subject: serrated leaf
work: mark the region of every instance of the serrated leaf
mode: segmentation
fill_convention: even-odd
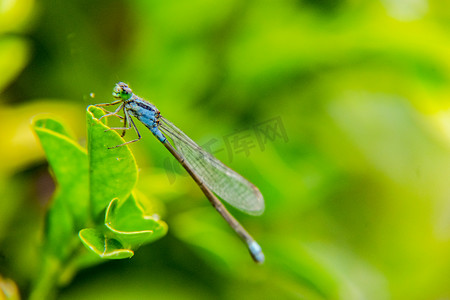
[[[137,181],[137,168],[135,160],[128,146],[124,146],[111,149],[107,149],[125,143],[116,131],[110,129],[97,119],[104,115],[102,110],[91,105],[87,110],[88,134],[88,151],[89,159],[91,199],[92,211],[95,217],[99,216],[114,198],[118,198],[123,200],[128,198]]]
[[[112,200],[108,208],[105,219],[105,225],[117,239],[121,241],[127,248],[137,249],[141,245],[158,239],[165,235],[167,231],[167,227],[166,223],[160,220],[158,216],[146,216],[142,208],[138,206],[135,198],[132,194],[126,201],[121,201],[117,199]]]
[[[92,228],[88,228],[80,231],[79,236],[84,245],[90,250],[102,258],[107,259],[122,259],[131,257],[135,254],[133,251],[128,249],[124,249],[121,243],[117,240],[109,237],[102,232]]]

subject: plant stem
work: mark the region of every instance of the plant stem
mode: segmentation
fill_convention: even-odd
[[[56,295],[56,288],[59,276],[61,272],[61,264],[59,260],[55,258],[45,255],[40,274],[39,278],[37,278],[33,286],[29,299],[32,300],[53,299]]]

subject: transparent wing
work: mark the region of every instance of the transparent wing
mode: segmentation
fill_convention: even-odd
[[[225,201],[242,211],[252,215],[259,215],[263,213],[265,207],[263,197],[259,190],[252,184],[240,175],[225,165],[216,158],[199,146],[178,128],[165,118],[160,117],[159,129],[164,133],[172,140],[176,148],[179,153],[193,170],[202,180],[207,187]]]

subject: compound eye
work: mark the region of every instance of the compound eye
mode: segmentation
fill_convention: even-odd
[[[131,89],[127,86],[123,88],[123,93],[124,93],[128,95],[132,93]]]
[[[131,89],[128,86],[128,85],[122,82],[118,82],[120,83],[117,83],[115,87],[114,86],[113,96],[117,98],[121,98],[123,100],[127,100],[132,97],[133,94]]]

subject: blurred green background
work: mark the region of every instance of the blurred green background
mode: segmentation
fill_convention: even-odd
[[[207,145],[219,158],[257,185],[265,197],[267,211],[260,217],[252,217],[230,209],[262,246],[267,258],[264,265],[254,265],[243,244],[210,205],[190,178],[181,172],[165,149],[142,126],[143,141],[132,145],[140,171],[138,189],[151,199],[170,228],[167,237],[139,249],[130,260],[113,261],[82,271],[59,294],[58,299],[445,299],[450,298],[450,2],[437,0],[386,0],[368,1],[346,0],[275,0],[247,1],[227,0],[157,1],[135,0],[66,1],[0,0],[0,119],[2,123],[0,177],[0,275],[15,281],[24,299],[30,291],[30,283],[37,275],[42,232],[54,185],[43,153],[30,128],[30,118],[40,113],[51,113],[73,130],[81,144],[86,144],[85,108],[90,104],[112,101],[111,91],[117,81],[126,81],[137,94],[153,102],[164,115],[200,144]]]

